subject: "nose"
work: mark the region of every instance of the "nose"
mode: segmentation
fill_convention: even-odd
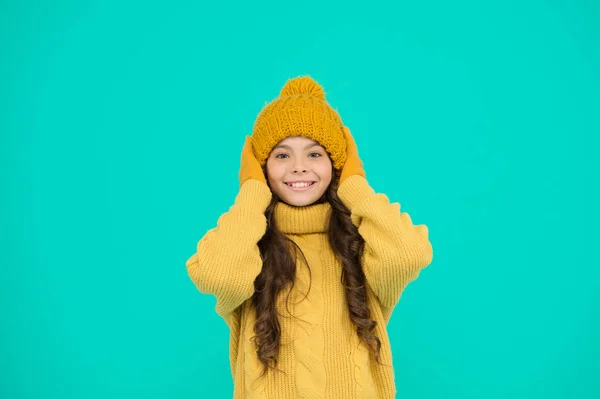
[[[305,167],[301,166],[299,167],[294,167],[292,172],[296,174],[305,173],[307,172],[307,169]]]
[[[306,173],[308,171],[305,165],[301,162],[296,162],[292,170],[293,173],[296,174]]]

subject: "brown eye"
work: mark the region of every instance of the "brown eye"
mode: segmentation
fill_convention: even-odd
[[[283,159],[283,157],[287,157],[287,154],[283,153],[282,153],[275,155],[275,158]]]
[[[316,157],[321,157],[322,155],[321,153],[317,152],[313,152],[309,154],[309,156]]]

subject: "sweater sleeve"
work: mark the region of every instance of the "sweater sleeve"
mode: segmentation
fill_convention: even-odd
[[[430,264],[433,258],[432,246],[428,238],[428,229],[426,225],[413,225],[409,213],[400,213],[400,203],[390,203],[386,195],[375,193],[363,176],[354,175],[347,178],[338,189],[338,194],[343,203],[350,209],[352,221],[365,241],[365,246],[363,254],[363,268],[366,279],[383,307],[396,306],[404,289],[409,283],[417,278],[421,270]]]
[[[254,289],[254,280],[262,270],[262,261],[257,243],[265,233],[267,224],[264,213],[271,200],[272,194],[267,185],[251,178],[242,185],[233,206],[219,218],[216,227],[208,231],[198,243],[196,253],[187,260],[186,265],[189,276],[200,292],[213,295],[217,298],[216,311],[229,325],[231,316],[242,303],[253,295]]]

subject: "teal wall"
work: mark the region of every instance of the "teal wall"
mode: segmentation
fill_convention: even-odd
[[[354,133],[370,184],[402,207],[416,223],[429,226],[435,261],[406,290],[389,324],[399,398],[600,398],[600,346],[598,226],[598,136],[600,132],[600,3],[593,1],[441,1],[369,3],[325,2],[218,2],[66,1],[3,1],[0,5],[0,186],[1,193],[0,312],[0,398],[226,398],[232,395],[226,324],[214,314],[214,297],[201,295],[189,279],[184,265],[202,236],[231,205],[237,193],[240,149],[264,103],[275,98],[287,79],[308,73],[324,86],[328,99]]]

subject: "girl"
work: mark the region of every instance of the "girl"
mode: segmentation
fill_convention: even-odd
[[[394,398],[396,393],[390,344],[386,329],[387,322],[404,289],[432,260],[433,253],[426,225],[413,225],[408,213],[400,213],[399,203],[391,204],[385,195],[375,193],[367,182],[354,140],[337,113],[326,102],[323,89],[310,77],[298,77],[287,82],[277,99],[265,106],[256,120],[252,135],[246,138],[241,157],[240,190],[233,205],[197,244],[197,251],[186,263],[188,274],[200,292],[217,296],[216,311],[230,327],[230,363],[234,384],[234,398]]]

